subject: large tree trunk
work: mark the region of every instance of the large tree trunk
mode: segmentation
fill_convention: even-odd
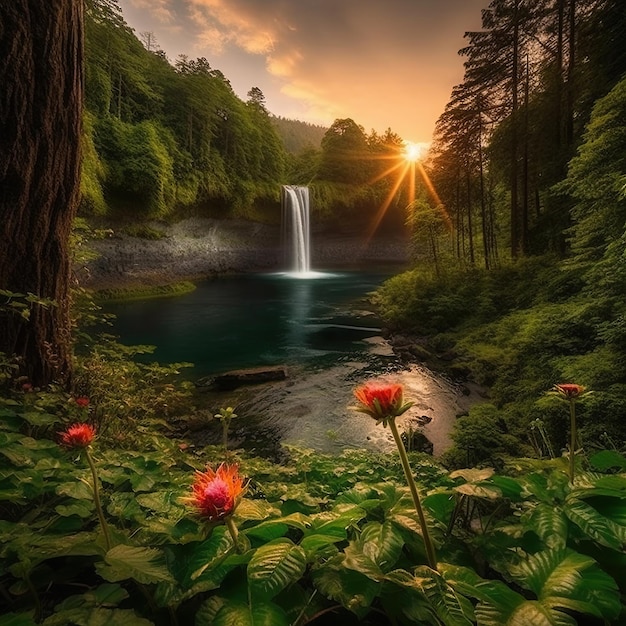
[[[0,299],[0,351],[18,358],[22,372],[33,384],[41,386],[54,381],[67,385],[71,377],[71,354],[69,300],[70,263],[69,240],[71,225],[79,201],[81,127],[83,83],[83,0],[9,0],[0,2],[0,289],[53,300],[56,305],[47,307],[34,303],[30,305],[30,315],[27,319],[11,311],[4,298]]]

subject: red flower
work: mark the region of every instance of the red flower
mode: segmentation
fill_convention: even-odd
[[[90,403],[90,401],[88,397],[82,396],[80,397],[75,398],[75,402],[79,407],[84,408],[88,407]]]
[[[360,405],[356,409],[367,414],[386,425],[387,419],[396,417],[404,413],[413,404],[410,402],[403,405],[403,385],[395,383],[387,383],[369,382],[354,389],[354,394]]]
[[[65,431],[61,434],[61,443],[66,446],[72,448],[84,448],[90,445],[95,437],[95,430],[91,425],[83,423],[77,423],[72,425]]]
[[[209,468],[204,472],[197,472],[195,481],[192,487],[192,496],[184,499],[195,507],[200,515],[210,521],[219,521],[232,514],[236,508],[246,488],[245,479],[239,475],[237,465],[222,464],[215,470]]]
[[[558,394],[567,399],[574,399],[579,397],[585,392],[585,387],[577,384],[558,384],[554,386],[554,389]]]

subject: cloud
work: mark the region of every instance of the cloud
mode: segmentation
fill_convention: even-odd
[[[299,119],[329,124],[338,117],[350,117],[367,129],[374,128],[380,132],[390,126],[408,139],[427,140],[437,115],[443,111],[452,87],[462,79],[462,61],[456,53],[464,45],[462,34],[480,25],[480,9],[488,6],[489,0],[324,0],[120,0],[150,12],[160,20],[183,28],[174,56],[182,52],[207,57],[213,66],[220,67],[238,90],[244,93],[253,85],[261,86],[271,111],[284,116],[287,109],[298,113]],[[280,106],[279,112],[273,109],[273,102]]]

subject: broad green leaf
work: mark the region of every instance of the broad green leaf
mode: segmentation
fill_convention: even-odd
[[[283,536],[287,531],[290,526],[304,532],[311,526],[311,522],[307,516],[301,513],[292,513],[291,515],[270,519],[242,531],[243,533],[264,539],[267,541]]]
[[[361,546],[363,553],[367,555],[371,559],[384,571],[389,571],[396,563],[401,553],[404,542],[402,535],[396,528],[391,521],[386,521],[382,524],[375,522],[370,522],[364,526],[358,541]]]
[[[358,572],[377,582],[381,581],[384,574],[382,570],[376,562],[371,557],[364,553],[359,541],[353,541],[344,549],[344,567]]]
[[[476,621],[481,626],[576,626],[576,621],[571,617],[559,611],[554,611],[538,602],[526,600],[510,612],[490,604],[479,604],[476,608]]]
[[[455,479],[459,477],[463,478],[467,483],[473,483],[483,481],[489,479],[494,475],[495,471],[493,468],[485,468],[481,469],[473,468],[468,469],[462,469],[454,471],[449,474],[449,478]]]
[[[215,622],[216,615],[225,604],[225,600],[218,596],[211,596],[201,604],[200,608],[196,612],[194,622],[194,626],[212,626]]]
[[[622,532],[622,528],[605,517],[584,501],[580,500],[572,500],[565,503],[564,511],[568,518],[575,524],[588,536],[592,538],[600,544],[615,550],[621,551],[623,547],[623,541],[620,536]]]
[[[10,614],[0,615],[0,626],[36,626],[36,623],[33,618],[33,615],[29,613],[23,613],[19,614],[13,613],[8,613]]]
[[[519,501],[521,498],[523,489],[519,481],[515,479],[505,476],[495,475],[490,478],[488,482],[491,483],[501,491],[503,497],[509,498],[514,501]]]
[[[177,502],[178,494],[173,491],[158,491],[156,492],[137,494],[136,497],[137,502],[143,507],[162,514],[169,514],[174,510],[179,512],[177,516],[182,517],[185,509]]]
[[[64,505],[59,505],[54,509],[58,514],[65,517],[69,517],[73,515],[76,515],[82,518],[90,518],[94,513],[94,508],[93,503],[85,501],[78,501],[68,506]]]
[[[336,559],[328,561],[312,570],[312,575],[315,586],[322,595],[338,602],[345,608],[361,618],[368,612],[373,601],[381,593],[381,585],[360,573],[354,570],[345,569],[341,564],[342,555],[338,555]]]
[[[595,497],[587,502],[602,515],[612,521],[626,529],[626,492],[625,494],[625,498],[603,497]]]
[[[454,487],[454,491],[463,495],[490,500],[496,500],[502,496],[501,491],[496,487],[485,484],[481,485],[472,483],[467,483]]]
[[[503,613],[509,613],[526,600],[500,580],[490,580],[482,579],[473,569],[438,562],[438,569],[446,581],[455,589],[465,596],[475,598],[482,603],[487,603],[494,606]]]
[[[619,615],[620,607],[617,584],[610,576],[601,570],[592,558],[568,549],[554,549],[535,554],[524,561],[516,568],[512,568],[511,572],[523,586],[530,589],[545,606],[566,608],[606,619],[614,619]]]
[[[173,580],[166,566],[164,555],[160,550],[153,548],[119,545],[114,547],[106,553],[105,558],[106,563],[97,563],[96,568],[99,575],[110,582],[115,582],[131,578],[141,583],[146,584]]]
[[[68,482],[58,485],[56,489],[56,494],[67,496],[74,499],[83,500],[93,500],[93,490],[90,484],[85,483],[81,480],[76,480],[72,482]]]
[[[266,603],[255,604],[251,607],[239,604],[225,604],[216,615],[212,626],[289,626],[288,618],[282,609],[274,604]]]
[[[622,470],[626,470],[626,457],[619,453],[613,450],[604,450],[591,456],[589,460],[592,466],[601,471],[605,471],[609,469],[616,468]]]
[[[33,426],[51,426],[58,422],[58,418],[55,416],[44,412],[34,411],[29,411],[21,414],[22,419]],[[47,442],[53,445],[49,447],[59,447],[53,442]]]
[[[314,534],[303,538],[299,545],[306,551],[309,556],[316,553],[318,550],[342,541],[335,536],[331,535]]]
[[[248,583],[253,597],[268,599],[274,596],[289,585],[297,581],[303,574],[306,568],[306,555],[303,549],[287,539],[280,539],[264,545],[257,549],[248,565],[247,572]]]
[[[323,513],[316,516],[312,516],[312,528],[307,531],[307,534],[316,534],[333,535],[342,539],[347,539],[347,529],[361,519],[366,516],[366,512],[361,508],[357,506],[351,506],[344,510],[334,510],[327,513]]]
[[[235,517],[238,523],[241,523],[248,520],[265,520],[273,515],[276,515],[279,511],[264,500],[252,500],[247,498],[243,498],[237,507]]]
[[[225,558],[234,545],[232,539],[225,526],[219,526],[214,528],[209,538],[199,545],[193,544],[185,553],[184,557],[178,559],[184,564],[184,571],[181,578],[181,582],[185,585],[196,579],[208,568],[213,567]]]
[[[87,606],[80,609],[72,609],[56,613],[44,621],[44,626],[66,626],[69,624],[85,624],[89,626],[153,626],[153,622],[139,616],[131,609],[111,609],[99,607],[89,607]]]
[[[412,574],[404,570],[395,570],[385,576],[385,580],[403,587],[410,593],[416,593],[419,599],[425,599],[433,614],[437,616],[441,623],[447,626],[469,626],[474,623],[472,604],[464,597],[437,572],[425,566],[418,566]]]
[[[456,499],[453,492],[446,490],[445,492],[431,493],[423,498],[422,502],[424,506],[433,517],[438,521],[447,524],[456,506]]]
[[[538,504],[532,511],[528,520],[528,525],[549,548],[561,548],[566,545],[568,534],[568,520],[560,508],[551,506],[546,504]]]

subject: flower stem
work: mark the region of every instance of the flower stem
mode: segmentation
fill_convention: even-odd
[[[99,493],[98,479],[96,467],[88,448],[85,448],[85,455],[91,471],[93,483],[93,490],[94,502],[99,520],[103,531],[107,553],[112,547],[108,526],[104,517],[102,506]]]
[[[228,529],[234,542],[235,548],[238,553],[240,552],[238,538],[238,530],[231,516],[225,518],[225,522]]]
[[[570,438],[569,461],[569,479],[571,484],[574,484],[575,468],[575,454],[577,435],[576,429],[575,406],[575,399],[571,397],[569,401],[570,407]]]
[[[390,418],[388,422],[398,450],[406,479],[411,493],[422,531],[423,540],[429,565],[433,570],[437,570],[437,560],[435,550],[428,529],[417,489],[410,466],[407,454],[398,431],[394,418]]]

